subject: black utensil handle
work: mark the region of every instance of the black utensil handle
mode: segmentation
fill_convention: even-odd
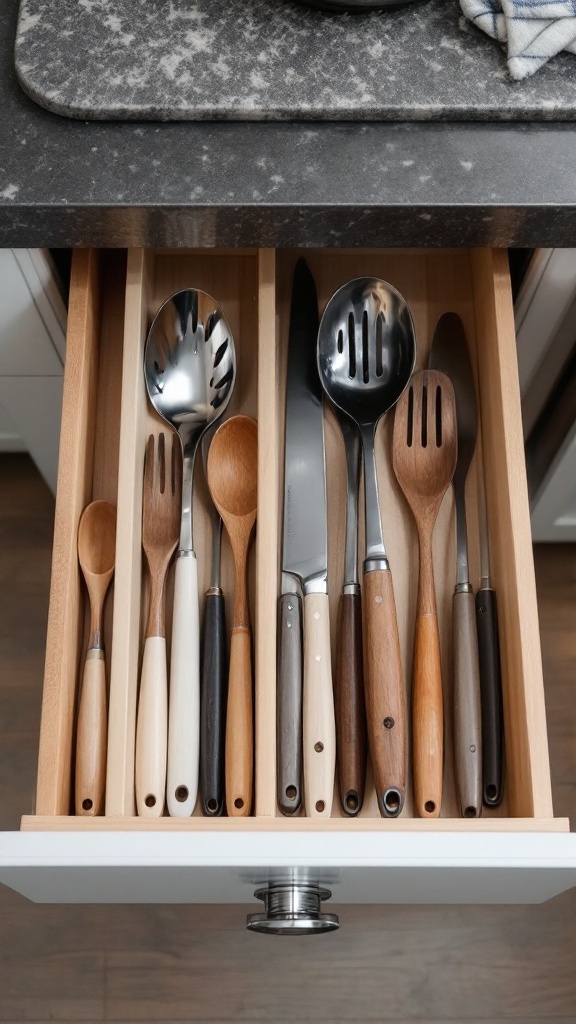
[[[210,591],[205,594],[201,652],[200,775],[203,813],[209,817],[221,816],[224,810],[225,798],[224,770],[225,766],[225,735],[228,676],[227,644],[224,594]]]
[[[493,807],[500,805],[503,795],[503,755],[504,739],[501,671],[496,595],[493,589],[487,588],[476,591],[476,613],[479,655],[483,741],[483,800],[486,806]]]
[[[362,808],[366,775],[367,735],[363,672],[361,594],[342,593],[339,602],[338,615],[335,687],[336,734],[337,750],[337,770],[341,808],[345,816],[356,816]]]
[[[302,619],[302,602],[299,595],[289,594],[280,596],[278,607],[278,653],[277,676],[277,795],[279,808],[284,815],[292,815],[299,809],[302,799],[302,690],[303,668]]]

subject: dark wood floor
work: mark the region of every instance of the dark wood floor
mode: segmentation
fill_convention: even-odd
[[[320,939],[272,940],[243,931],[244,908],[199,906],[38,906],[0,886],[0,1022],[46,1021],[277,1022],[433,1022],[563,1024],[576,1021],[576,890],[536,907],[342,907],[340,933]],[[20,456],[0,457],[0,739],[0,828],[17,829],[21,812],[32,810],[49,578],[53,501],[28,459]],[[537,547],[536,551],[547,702],[556,813],[576,819],[576,547]]]

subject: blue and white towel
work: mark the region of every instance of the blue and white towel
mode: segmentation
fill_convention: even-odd
[[[460,0],[461,7],[467,18],[495,39],[507,43],[507,65],[512,79],[519,80],[531,75],[552,57],[564,49],[576,54],[576,0]]]

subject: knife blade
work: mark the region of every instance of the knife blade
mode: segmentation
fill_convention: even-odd
[[[278,651],[277,770],[278,802],[283,814],[293,814],[301,804],[303,775],[306,813],[311,816],[329,817],[332,809],[335,762],[335,726],[332,684],[327,576],[327,532],[326,487],[322,393],[316,362],[316,347],[319,319],[315,282],[307,264],[302,258],[296,264],[293,280],[289,331],[286,394],[282,570],[282,588],[278,609]]]
[[[457,575],[453,603],[454,736],[456,780],[462,817],[479,817],[482,810],[482,744],[479,663],[474,594],[469,577],[465,490],[466,480],[476,445],[477,429],[477,409],[474,377],[463,323],[457,314],[450,312],[441,317],[436,327],[430,354],[430,367],[442,371],[452,380],[456,400],[458,455],[453,484],[456,509],[457,556]]]

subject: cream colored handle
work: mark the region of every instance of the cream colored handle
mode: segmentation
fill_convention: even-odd
[[[106,764],[107,716],[106,686],[104,654],[102,650],[88,650],[83,675],[78,718],[75,779],[75,806],[77,815],[90,816],[103,814]]]
[[[226,734],[225,775],[226,773],[226,803],[229,816],[247,816],[251,814],[253,782],[253,698],[251,644],[251,631],[246,627],[235,627],[232,632],[230,652]]]
[[[145,639],[139,698],[136,742],[135,779],[137,810],[141,817],[159,817],[163,814],[165,801],[167,746],[167,683],[166,642],[164,637],[153,636]]]
[[[331,817],[335,768],[335,719],[331,664],[329,611],[329,602],[327,594],[309,594],[304,597],[304,668],[303,691],[303,738],[304,790],[307,815],[313,817]]]
[[[199,768],[200,705],[199,604],[196,557],[192,551],[177,557],[175,568],[171,652],[169,707],[167,788],[167,802],[169,815],[179,817],[189,817],[193,812],[197,797]]]

